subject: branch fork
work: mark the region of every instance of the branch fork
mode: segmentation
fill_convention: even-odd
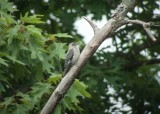
[[[152,35],[150,28],[151,24],[149,21],[148,23],[140,20],[127,20],[127,23],[136,24],[142,25],[144,29],[148,35],[151,39],[151,40],[155,42],[156,41],[158,40]]]

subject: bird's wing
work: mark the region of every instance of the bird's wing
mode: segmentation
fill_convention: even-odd
[[[74,53],[75,52],[71,49],[72,50],[68,50],[65,61],[64,68],[64,75],[67,73],[72,65],[72,60]]]

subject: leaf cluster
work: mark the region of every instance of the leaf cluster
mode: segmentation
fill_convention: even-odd
[[[14,11],[17,11],[17,9],[13,7],[14,5],[6,0],[1,0],[0,3],[0,113],[6,114],[10,113],[11,114],[24,114],[35,113],[33,114],[39,113],[42,108],[47,101],[49,97],[61,79],[62,67],[61,63],[65,57],[65,52],[67,48],[66,43],[62,43],[60,39],[69,38],[74,38],[66,33],[49,34],[37,26],[45,22],[41,19],[42,15],[31,15],[28,13],[22,14],[18,20],[14,16]],[[60,107],[58,105],[57,110],[60,108],[65,109],[62,111],[68,110],[66,109],[75,111],[77,110],[81,111],[83,109],[79,107],[79,97],[90,97],[90,94],[86,90],[86,85],[81,82],[76,80],[68,93],[64,98],[61,103]],[[57,114],[57,111],[55,112]]]

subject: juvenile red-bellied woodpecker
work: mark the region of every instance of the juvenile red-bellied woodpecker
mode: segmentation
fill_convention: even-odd
[[[80,55],[80,51],[78,45],[75,43],[70,43],[69,46],[69,48],[67,52],[65,61],[64,66],[64,72],[63,76],[67,74],[67,73],[70,69],[78,60]]]

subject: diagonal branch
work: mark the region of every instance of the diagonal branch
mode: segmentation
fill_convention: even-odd
[[[109,38],[110,34],[112,34],[113,31],[117,29],[121,26],[124,25],[124,18],[126,15],[129,9],[131,8],[133,9],[135,5],[136,1],[137,0],[123,0],[124,2],[128,1],[128,4],[124,3],[123,10],[121,10],[117,13],[119,14],[113,17],[115,18],[111,18],[97,33],[94,25],[93,27],[92,27],[95,32],[94,36],[93,37],[90,42],[86,45],[81,54],[78,61],[70,70],[61,81],[60,83],[54,91],[44,107],[43,108],[40,114],[50,114],[56,107],[59,102],[63,97],[70,87],[74,81],[77,76],[78,76],[78,72],[82,69],[88,60],[95,52],[101,44],[106,38]]]
[[[156,42],[154,41],[157,41],[155,37],[154,37],[150,31],[150,29],[149,28],[144,26],[144,29],[148,35],[152,40],[152,41]]]

